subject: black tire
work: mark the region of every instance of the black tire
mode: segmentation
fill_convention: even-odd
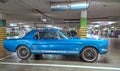
[[[96,61],[96,60],[98,57],[98,52],[95,48],[91,47],[87,47],[83,49],[80,55],[82,60],[86,62],[92,62]]]
[[[29,48],[23,45],[21,47],[20,45],[17,49],[17,51],[16,51],[19,58],[24,60],[29,58],[31,56],[31,52]]]

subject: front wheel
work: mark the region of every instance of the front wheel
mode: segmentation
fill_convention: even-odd
[[[81,53],[81,57],[83,61],[88,62],[94,62],[98,57],[98,52],[95,48],[91,47],[87,47],[83,49]]]
[[[18,47],[16,52],[17,52],[18,57],[21,59],[27,59],[31,56],[31,52],[29,48],[25,46],[21,45],[23,46],[20,46]]]

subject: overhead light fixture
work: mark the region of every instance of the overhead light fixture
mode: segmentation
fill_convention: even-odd
[[[25,28],[30,27],[29,25],[24,25]]]
[[[20,24],[24,24],[22,23],[17,23]]]
[[[115,21],[98,21],[94,22],[90,22],[94,24],[104,25],[108,25],[116,23]]]
[[[109,26],[111,24],[117,23],[114,21],[108,21]]]
[[[17,26],[17,23],[10,23],[10,26]]]
[[[54,27],[51,25],[46,25],[46,27]]]
[[[48,20],[46,19],[42,19],[42,21],[46,22]]]
[[[113,29],[115,27],[110,27]]]
[[[45,22],[47,21],[46,16],[43,16],[42,14],[41,19],[44,23]]]
[[[100,26],[101,25],[95,25],[96,28]]]
[[[46,25],[47,28],[51,28],[60,29],[62,30],[63,29],[57,26],[50,25]]]

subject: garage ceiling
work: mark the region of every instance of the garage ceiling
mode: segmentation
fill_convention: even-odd
[[[64,19],[74,19],[79,20],[80,18],[80,12],[82,11],[51,11],[50,7],[50,3],[48,2],[53,1],[82,1],[80,0],[8,0],[8,2],[4,3],[0,3],[0,13],[6,14],[7,18],[6,16],[8,22],[35,22],[33,23],[38,22],[40,22],[41,16],[40,12],[41,13],[50,18],[51,19],[53,19],[57,25],[58,23],[63,23],[64,25]],[[87,8],[88,12],[88,16],[89,22],[103,20],[110,20],[119,21],[120,19],[120,0],[85,0],[90,2],[90,5],[88,9]],[[37,9],[38,11],[35,10]]]

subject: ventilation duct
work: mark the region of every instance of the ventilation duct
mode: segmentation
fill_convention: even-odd
[[[72,10],[83,10],[88,8],[89,6],[89,2],[87,1],[83,2],[77,1],[64,1],[62,2],[50,2],[52,12],[53,11],[59,11]]]

